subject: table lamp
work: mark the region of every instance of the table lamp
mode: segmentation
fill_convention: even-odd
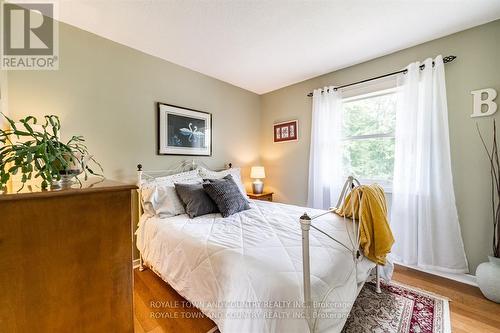
[[[251,168],[251,172],[250,177],[256,180],[252,183],[253,194],[261,194],[263,193],[263,189],[264,183],[260,180],[265,178],[265,170],[263,166],[254,166]]]

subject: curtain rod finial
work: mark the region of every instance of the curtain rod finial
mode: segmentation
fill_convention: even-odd
[[[446,63],[451,62],[457,58],[457,57],[453,55],[451,55],[443,57],[443,62]]]

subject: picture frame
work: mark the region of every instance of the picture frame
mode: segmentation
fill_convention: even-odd
[[[207,112],[197,110],[159,102],[157,104],[157,133],[158,155],[206,156],[212,156],[212,114]]]
[[[298,141],[299,133],[298,120],[292,120],[273,124],[273,141],[276,143]]]

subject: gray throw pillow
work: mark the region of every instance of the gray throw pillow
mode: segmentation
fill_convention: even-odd
[[[227,217],[241,211],[250,209],[248,202],[241,192],[238,186],[230,174],[222,179],[214,180],[209,180],[203,183],[202,185],[206,192],[216,204],[218,209],[223,217]]]
[[[192,218],[212,213],[219,213],[217,206],[212,199],[208,196],[203,187],[201,183],[195,184],[185,184],[179,183],[175,185],[176,191],[182,202],[184,203],[186,212],[190,218]]]

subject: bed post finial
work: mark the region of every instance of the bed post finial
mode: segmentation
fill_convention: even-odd
[[[142,171],[142,164],[138,164],[137,167],[137,171]]]
[[[300,217],[301,223],[302,225],[302,220],[307,221],[311,221],[311,219],[307,213],[308,212],[304,212],[304,214]],[[310,222],[309,223],[310,225]]]
[[[229,168],[231,169],[232,167],[232,163],[228,163]]]

